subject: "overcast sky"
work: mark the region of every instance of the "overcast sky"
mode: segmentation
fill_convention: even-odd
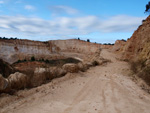
[[[119,0],[0,0],[0,36],[11,37],[17,37],[21,39],[41,40],[42,41],[60,39],[70,39],[79,37],[84,40],[89,39],[93,42],[103,43],[107,42],[114,43],[118,39],[125,39],[130,38],[133,33],[142,22],[141,21],[149,15],[144,14],[145,6],[148,2],[148,0],[123,0],[125,1]]]

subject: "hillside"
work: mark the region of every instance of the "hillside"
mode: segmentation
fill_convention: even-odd
[[[122,54],[122,58],[120,59],[124,60],[129,61],[130,66],[132,71],[133,71],[133,75],[136,77],[140,77],[141,78],[149,85],[150,85],[150,75],[149,77],[150,71],[150,16],[148,16],[145,21],[144,19],[143,22],[133,34],[127,41],[128,42],[116,41],[116,42],[112,50],[116,52],[117,51]]]
[[[142,25],[140,25],[136,31],[135,31],[130,39],[128,39],[123,49],[123,54],[124,58],[128,59],[132,59],[136,60],[140,59],[149,60],[150,56],[150,16],[148,16],[146,20],[143,21]]]

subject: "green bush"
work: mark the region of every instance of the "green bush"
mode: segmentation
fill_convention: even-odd
[[[49,63],[49,60],[47,59],[44,61],[47,63]]]
[[[31,58],[31,61],[35,61],[35,57],[33,55]]]
[[[19,63],[23,61],[19,60],[16,62]]]

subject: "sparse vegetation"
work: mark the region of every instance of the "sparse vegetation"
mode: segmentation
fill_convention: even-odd
[[[142,22],[143,23],[147,20],[143,19]]]
[[[105,45],[113,45],[115,44],[107,43],[102,44]]]
[[[120,40],[126,42],[126,40],[124,39]]]
[[[35,61],[35,57],[33,55],[31,58],[31,61]]]
[[[7,38],[9,37],[0,37],[0,39],[5,40],[17,40],[17,37],[13,38],[14,37]]]
[[[87,38],[87,42],[90,42],[89,38],[88,40]]]
[[[43,62],[49,65],[50,66],[61,66],[67,63],[75,63],[76,64],[80,62],[79,60],[72,58],[61,59],[53,60],[43,59],[43,58],[38,60],[34,58],[36,57],[32,56],[30,60],[25,60],[27,59],[21,60],[19,60],[16,62],[14,64],[26,62],[35,61],[39,62]]]
[[[147,5],[146,3],[146,9],[144,13],[150,13],[150,3],[149,1]]]

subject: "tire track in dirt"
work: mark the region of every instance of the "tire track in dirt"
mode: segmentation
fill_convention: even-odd
[[[91,78],[84,86],[77,94],[75,98],[73,100],[72,104],[70,106],[69,108],[68,106],[67,110],[66,108],[63,113],[70,113],[70,112],[76,104],[77,104],[83,100],[87,97],[90,90],[91,88],[92,90],[92,87],[97,80],[96,76],[94,76],[91,81]]]

